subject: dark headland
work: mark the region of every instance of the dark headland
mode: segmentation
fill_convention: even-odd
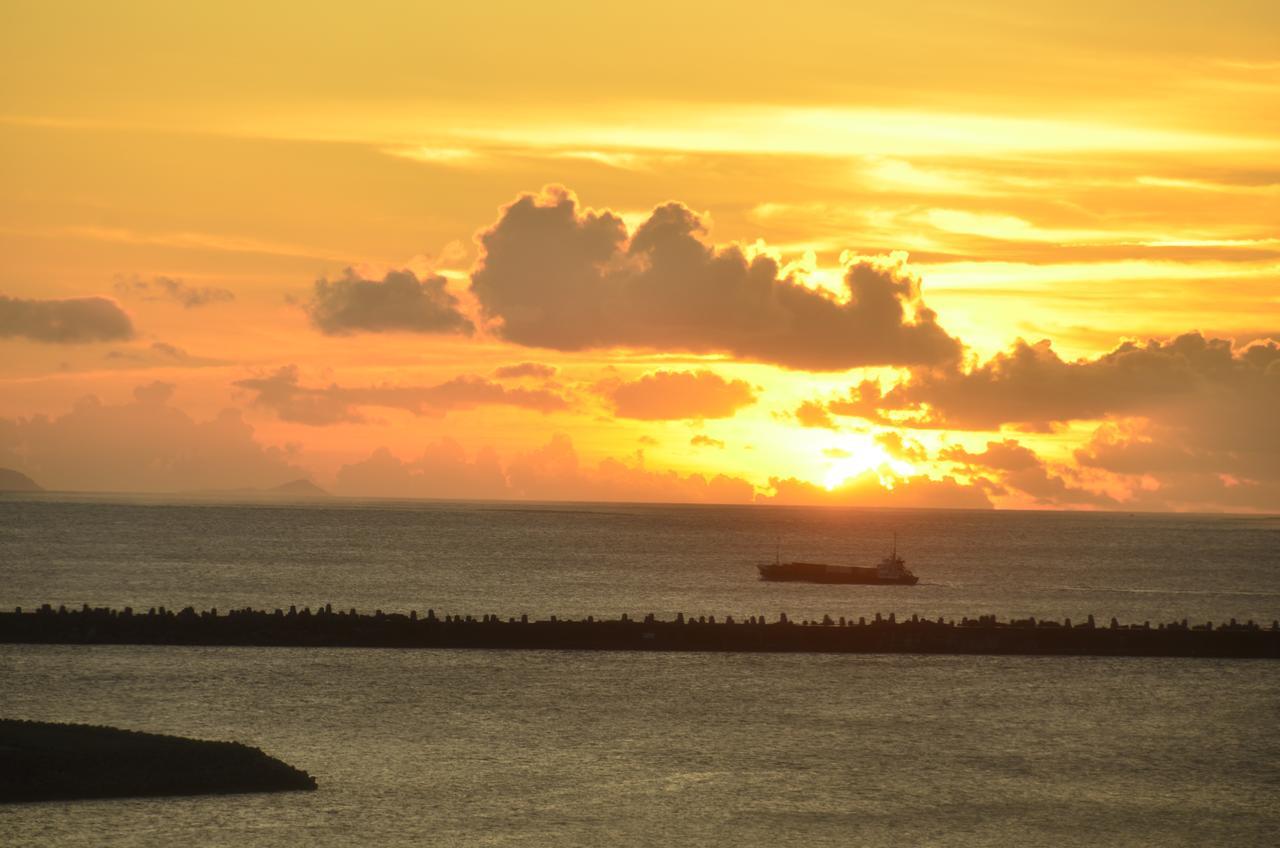
[[[341,647],[663,651],[1073,655],[1248,658],[1280,659],[1280,623],[1258,624],[1253,622],[1126,624],[1096,624],[1092,616],[1082,622],[1027,619],[1000,621],[990,614],[955,621],[886,617],[792,622],[783,614],[773,621],[761,616],[657,619],[653,614],[643,618],[530,620],[486,615],[478,617],[434,614],[334,611],[330,605],[312,609],[210,611],[151,609],[144,613],[103,608],[55,609],[47,604],[35,611],[0,612],[0,642],[17,643]]]
[[[44,488],[26,475],[13,469],[5,468],[0,468],[0,492],[43,492]]]
[[[232,742],[204,741],[97,726],[0,719],[0,802],[15,803],[40,801],[314,790],[317,784],[311,776],[252,747]]]

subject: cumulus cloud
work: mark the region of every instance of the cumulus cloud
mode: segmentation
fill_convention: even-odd
[[[509,388],[477,376],[464,376],[431,386],[393,386],[345,387],[334,384],[322,387],[302,386],[297,366],[288,364],[266,375],[237,381],[232,385],[254,392],[252,403],[272,410],[283,420],[316,426],[365,421],[359,408],[371,406],[404,410],[419,415],[442,416],[451,411],[472,409],[479,406],[506,405],[545,413],[567,409],[570,405],[564,397],[546,389]]]
[[[939,453],[940,458],[962,465],[971,472],[978,471],[994,472],[1000,484],[1027,494],[1039,505],[1050,506],[1092,505],[1099,506],[1116,506],[1118,501],[1104,493],[1096,493],[1070,484],[1060,476],[1051,474],[1042,460],[1030,449],[1013,439],[990,441],[983,452],[972,453],[960,447],[945,448]]]
[[[684,372],[658,370],[633,381],[611,380],[600,383],[596,389],[610,401],[617,417],[646,420],[712,419],[732,417],[738,410],[755,402],[756,396],[750,384],[741,380],[727,380],[715,373],[707,370]]]
[[[20,468],[47,488],[58,490],[143,491],[179,491],[270,487],[306,475],[291,452],[261,445],[237,412],[228,409],[209,421],[197,421],[170,403],[176,389],[171,383],[155,382],[136,388],[132,401],[108,405],[91,396],[80,400],[68,413],[52,418],[42,416],[0,420],[0,466]]]
[[[523,195],[503,210],[498,221],[478,236],[482,252],[470,286],[487,317],[500,320],[499,335],[514,343],[567,351],[614,347],[722,353],[796,369],[837,370],[866,365],[935,365],[958,359],[961,344],[944,331],[920,297],[919,284],[897,261],[859,261],[848,264],[844,279],[847,298],[842,301],[801,283],[767,255],[750,255],[736,244],[717,246],[706,241],[704,224],[695,213],[677,202],[659,206],[632,233],[617,214],[580,209],[574,194],[554,186],[539,196]]]
[[[702,434],[695,434],[690,441],[691,446],[698,447],[709,447],[723,449],[727,446],[724,441]]]
[[[163,276],[157,276],[148,281],[135,277],[117,279],[115,286],[117,292],[123,296],[135,296],[148,301],[171,300],[181,304],[184,308],[191,309],[222,302],[229,302],[235,299],[234,293],[228,289],[208,286],[191,286],[179,279]]]
[[[403,332],[471,335],[474,331],[474,324],[460,312],[457,298],[448,291],[446,278],[436,275],[420,279],[410,270],[388,272],[381,281],[364,279],[349,267],[340,279],[333,281],[322,279],[315,282],[312,296],[304,307],[314,326],[326,335],[346,335],[358,332]]]
[[[549,379],[555,376],[557,372],[557,367],[551,365],[535,362],[523,362],[516,364],[498,367],[493,371],[494,376],[500,379],[513,379],[526,378]]]
[[[111,299],[99,297],[82,297],[62,299],[32,299],[14,298],[0,295],[0,338],[23,337],[34,341],[67,344],[128,340],[134,336],[134,328],[129,316]]]

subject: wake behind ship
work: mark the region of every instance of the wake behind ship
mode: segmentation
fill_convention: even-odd
[[[827,584],[869,584],[914,585],[920,579],[907,568],[903,559],[896,554],[896,541],[890,554],[873,567],[844,566],[802,562],[776,562],[757,565],[761,580],[820,583]]]

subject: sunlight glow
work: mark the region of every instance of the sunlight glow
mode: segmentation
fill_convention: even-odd
[[[910,464],[890,455],[887,450],[867,434],[850,434],[840,438],[838,450],[848,455],[836,457],[824,475],[822,485],[827,491],[833,491],[852,479],[860,477],[870,472],[875,474],[885,489],[892,490],[899,479],[912,476],[920,472]]]

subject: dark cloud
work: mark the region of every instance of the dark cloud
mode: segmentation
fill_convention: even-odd
[[[126,340],[133,337],[134,329],[129,316],[111,299],[99,297],[84,297],[46,300],[14,298],[0,295],[0,338],[23,337],[35,341],[68,344]]]
[[[1280,357],[1275,344],[1255,345],[1237,354],[1229,341],[1189,333],[1168,341],[1152,340],[1144,344],[1126,343],[1100,357],[1069,362],[1061,359],[1046,340],[1034,345],[1019,340],[1012,349],[968,371],[922,371],[881,398],[860,397],[866,404],[885,409],[930,410],[915,423],[967,429],[993,429],[1003,424],[1018,424],[1046,430],[1051,423],[1100,419],[1107,416],[1160,414],[1192,400],[1208,402],[1222,392],[1235,395],[1274,391],[1274,374],[1269,379],[1265,371]]]
[[[161,405],[167,403],[172,397],[176,389],[176,384],[157,380],[147,384],[136,387],[133,393],[137,403],[144,405]]]
[[[725,442],[721,440],[701,434],[696,434],[690,439],[690,444],[695,447],[709,447],[721,449],[726,447]]]
[[[208,286],[190,286],[181,280],[164,276],[157,276],[150,280],[145,280],[135,277],[117,279],[115,286],[117,292],[124,296],[134,296],[151,301],[167,299],[180,303],[184,308],[191,309],[215,303],[229,302],[235,299],[234,293],[227,289]]]
[[[417,415],[442,416],[450,411],[471,409],[478,406],[504,405],[544,412],[566,410],[570,404],[562,396],[545,389],[508,388],[480,377],[464,376],[433,386],[394,386],[344,387],[333,384],[323,387],[302,386],[297,366],[288,365],[264,376],[235,381],[235,386],[254,392],[253,404],[272,409],[281,419],[315,426],[365,421],[358,409],[370,406],[406,410]]]
[[[1038,504],[1046,506],[1066,506],[1079,505],[1116,506],[1118,502],[1109,495],[1093,492],[1070,484],[1061,477],[1051,474],[1041,459],[1031,450],[1011,438],[998,442],[990,441],[982,453],[971,453],[960,447],[945,448],[939,454],[939,458],[962,465],[970,472],[994,472],[1000,485],[1026,493]]]
[[[883,422],[888,421],[879,411],[882,400],[882,393],[880,383],[874,380],[864,380],[855,387],[851,388],[846,398],[831,401],[826,406],[826,411],[834,415],[865,418],[872,421]]]
[[[472,334],[475,326],[459,310],[458,300],[447,290],[445,277],[436,275],[419,280],[413,272],[406,270],[388,272],[382,281],[364,279],[348,268],[341,279],[330,281],[323,279],[316,281],[311,299],[304,306],[314,326],[326,335],[345,335],[357,332],[400,332],[455,334]]]
[[[494,376],[500,379],[535,378],[548,379],[554,377],[557,372],[557,368],[551,365],[534,362],[524,362],[516,364],[498,367],[493,372]]]
[[[731,417],[740,409],[756,402],[756,396],[750,384],[740,380],[727,380],[710,371],[681,372],[660,370],[643,376],[635,381],[610,380],[598,384],[597,389],[611,402],[617,417],[648,420],[714,419]]]
[[[483,252],[470,284],[487,317],[502,320],[497,333],[515,343],[567,351],[614,347],[722,353],[796,369],[839,370],[865,365],[934,365],[958,360],[961,345],[938,326],[935,314],[922,303],[918,282],[895,264],[864,261],[849,266],[844,280],[850,298],[844,304],[783,274],[776,261],[766,256],[748,257],[738,245],[717,246],[706,242],[704,225],[692,211],[676,202],[660,206],[632,234],[617,214],[580,209],[572,193],[553,186],[541,196],[524,195],[504,209],[498,222],[478,236]]]

